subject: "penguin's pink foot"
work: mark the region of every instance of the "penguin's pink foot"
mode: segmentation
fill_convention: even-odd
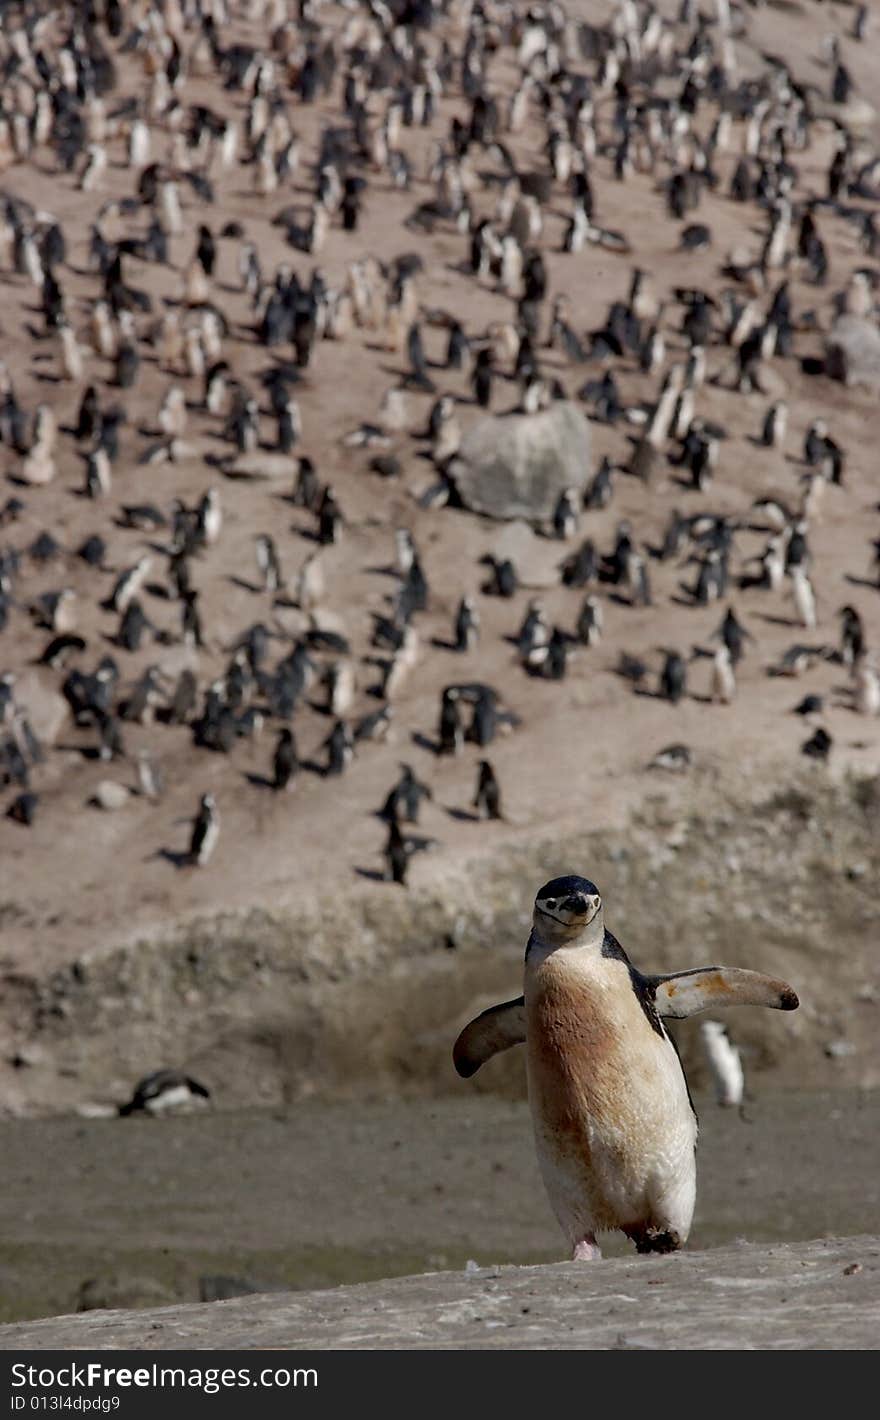
[[[601,1260],[601,1250],[592,1237],[586,1237],[575,1243],[572,1254],[572,1261],[594,1261]]]

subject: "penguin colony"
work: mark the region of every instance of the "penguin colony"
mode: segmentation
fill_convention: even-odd
[[[0,771],[9,853],[57,813],[88,856],[88,802],[119,802],[96,782],[108,775],[129,788],[137,841],[212,877],[252,832],[310,839],[323,807],[350,794],[385,821],[342,813],[350,869],[372,857],[373,875],[405,884],[412,855],[437,841],[408,832],[425,800],[440,841],[448,818],[501,821],[517,793],[518,742],[577,697],[588,741],[591,705],[663,723],[640,763],[685,774],[694,756],[676,721],[700,704],[723,738],[761,686],[791,729],[789,759],[828,760],[840,735],[876,747],[880,694],[875,623],[880,570],[877,486],[846,447],[874,416],[873,398],[812,374],[839,312],[876,319],[879,165],[860,87],[871,27],[868,7],[807,6],[817,45],[763,49],[764,6],[690,3],[584,5],[415,0],[338,5],[307,0],[39,0],[3,6],[0,124],[0,450],[7,488],[0,501]],[[487,411],[537,413],[562,397],[579,402],[592,422],[595,461],[583,495],[566,489],[542,534],[558,552],[557,583],[537,596],[494,525],[463,511],[451,464],[464,431]],[[63,695],[73,720],[55,743],[40,743],[33,677]]]

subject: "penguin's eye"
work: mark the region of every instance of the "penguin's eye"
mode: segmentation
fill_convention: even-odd
[[[545,899],[544,902],[545,907],[552,909],[556,906],[556,899]]]

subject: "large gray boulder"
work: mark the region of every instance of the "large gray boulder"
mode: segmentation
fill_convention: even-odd
[[[826,372],[830,377],[840,380],[848,386],[860,385],[872,389],[880,389],[880,329],[875,321],[866,317],[854,315],[842,315],[834,324],[826,346]]]
[[[560,400],[544,412],[484,418],[467,432],[450,470],[464,505],[473,511],[501,519],[523,518],[533,522],[551,518],[562,489],[582,490],[591,474],[590,459],[591,441],[588,421],[576,405]]]

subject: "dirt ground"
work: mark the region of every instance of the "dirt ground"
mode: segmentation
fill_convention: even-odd
[[[286,1115],[249,1112],[170,1119],[6,1121],[0,1128],[5,1180],[0,1200],[0,1320],[6,1322],[93,1307],[155,1306],[256,1290],[319,1288],[425,1271],[559,1260],[566,1252],[537,1171],[526,1105],[477,1096],[463,1083],[456,1099],[300,1106]],[[761,1092],[741,1117],[696,1093],[701,1126],[696,1216],[688,1250],[713,1249],[740,1239],[758,1244],[853,1236],[876,1230],[880,1217],[876,1140],[880,1114],[877,1091],[804,1093]],[[626,1240],[612,1235],[601,1240],[607,1256],[633,1256]]]

